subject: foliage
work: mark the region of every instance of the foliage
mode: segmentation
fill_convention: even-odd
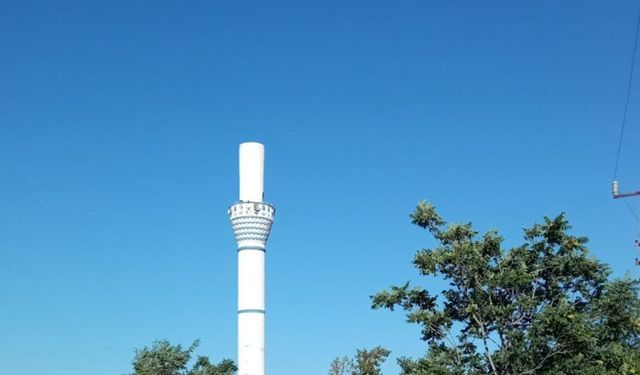
[[[237,367],[233,361],[229,359],[224,359],[218,365],[211,364],[208,357],[200,356],[197,360],[192,370],[187,375],[233,375],[237,371]]]
[[[491,374],[495,375],[556,374],[640,374],[640,302],[638,281],[629,279],[609,281],[609,268],[590,256],[586,247],[587,239],[569,234],[570,226],[564,214],[524,230],[524,244],[506,251],[502,247],[503,240],[494,230],[479,236],[470,223],[447,224],[431,205],[421,201],[411,216],[413,224],[428,230],[438,243],[435,247],[418,251],[413,262],[421,275],[442,277],[449,282],[449,288],[441,292],[442,302],[421,287],[411,287],[409,283],[383,291],[372,297],[372,308],[403,309],[409,322],[422,326],[422,339],[427,342],[429,349],[425,357],[417,360],[402,357],[398,361],[404,375],[426,375]]]
[[[349,375],[353,369],[353,361],[348,357],[346,356],[342,358],[337,357],[331,362],[329,371],[327,375]]]
[[[181,345],[172,345],[168,340],[160,340],[153,343],[150,348],[146,347],[140,350],[136,350],[136,354],[133,361],[134,375],[233,375],[237,370],[235,363],[231,360],[225,359],[216,365],[211,364],[208,357],[200,356],[196,359],[195,365],[189,370],[187,365],[191,359],[193,353],[199,344],[198,340],[194,341],[188,348],[183,349]]]
[[[380,375],[381,373],[380,367],[389,355],[390,351],[384,348],[378,346],[370,350],[358,350],[353,360],[347,357],[339,358],[335,358],[330,365],[329,375]]]
[[[390,351],[379,346],[369,350],[358,350],[355,359],[355,368],[352,372],[352,375],[380,375],[381,373],[380,367],[389,355]]]

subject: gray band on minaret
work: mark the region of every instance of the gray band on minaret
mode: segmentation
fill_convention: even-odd
[[[264,252],[266,252],[266,250],[264,247],[256,246],[240,246],[242,247],[238,247],[237,251],[240,252],[240,251],[249,250],[256,250]]]
[[[244,309],[242,310],[238,310],[238,314],[249,313],[259,313],[264,314],[266,313],[265,310],[257,309]]]

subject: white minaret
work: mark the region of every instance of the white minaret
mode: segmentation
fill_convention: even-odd
[[[237,243],[238,263],[238,375],[264,375],[265,369],[265,247],[270,231],[275,211],[273,206],[263,202],[264,194],[264,145],[254,142],[240,143],[239,152],[239,166],[240,186],[239,202],[231,206],[228,211]]]

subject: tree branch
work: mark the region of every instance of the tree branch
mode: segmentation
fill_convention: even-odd
[[[559,350],[557,350],[546,355],[535,368],[525,371],[520,373],[520,375],[532,374],[534,373],[543,367],[543,365],[547,360],[556,355],[561,354],[567,353],[567,351],[558,349]]]
[[[477,317],[475,313],[471,313],[473,318],[479,326],[481,331],[483,344],[485,352],[485,355],[489,361],[492,371],[494,375],[498,375],[498,372],[495,365],[490,351],[487,344],[487,336],[484,325],[484,322],[480,321]]]

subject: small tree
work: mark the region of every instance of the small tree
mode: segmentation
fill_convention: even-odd
[[[211,364],[208,357],[200,356],[197,359],[195,364],[191,370],[188,369],[188,364],[191,359],[193,353],[199,344],[199,340],[194,341],[188,348],[183,349],[181,345],[173,345],[167,340],[159,340],[154,342],[152,346],[137,350],[133,361],[134,375],[233,375],[237,370],[235,364],[232,360],[226,359],[222,360],[218,365]]]
[[[390,351],[379,346],[369,350],[364,349],[356,351],[357,352],[353,360],[347,357],[339,358],[335,358],[331,363],[329,371],[329,375],[381,375],[382,373],[380,367],[389,355]]]
[[[235,364],[231,359],[226,359],[222,360],[219,364],[215,365],[210,363],[208,357],[200,356],[197,360],[192,370],[187,375],[233,375],[238,370]]]
[[[198,340],[194,341],[187,349],[183,349],[181,345],[172,345],[168,340],[157,340],[150,348],[146,347],[140,350],[136,350],[136,354],[133,361],[134,375],[180,375],[185,373],[189,361],[194,350],[199,344]]]
[[[470,223],[447,225],[432,205],[421,202],[411,216],[414,224],[429,231],[438,243],[435,247],[418,251],[413,262],[421,275],[441,277],[449,281],[449,288],[441,292],[442,302],[421,287],[395,286],[372,297],[372,308],[401,309],[407,311],[407,320],[422,326],[422,338],[430,346],[427,355],[420,360],[398,359],[403,375],[460,374],[524,375],[529,374],[632,374],[640,372],[640,300],[637,280],[608,281],[609,268],[588,255],[587,238],[571,236],[568,232],[570,226],[564,215],[549,219],[524,231],[525,244],[507,251],[502,250],[502,238],[494,231],[479,236]]]
[[[384,348],[378,346],[370,350],[358,350],[355,359],[355,368],[352,372],[352,375],[378,375],[382,374],[380,367],[389,355],[391,352]]]
[[[353,361],[346,356],[342,358],[336,358],[331,362],[329,371],[327,375],[350,375],[352,371],[353,367]]]

